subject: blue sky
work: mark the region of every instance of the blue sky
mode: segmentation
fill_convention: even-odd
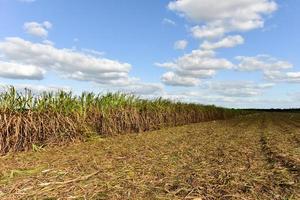
[[[298,55],[300,51],[300,2],[295,0],[229,0],[221,3],[217,0],[158,0],[152,1],[130,0],[76,0],[0,0],[0,86],[14,85],[19,88],[28,87],[34,90],[55,90],[59,89],[72,90],[76,93],[83,91],[103,92],[108,91],[122,91],[135,94],[145,98],[163,97],[177,100],[230,107],[257,107],[261,108],[276,107],[284,108],[299,107],[300,59]]]

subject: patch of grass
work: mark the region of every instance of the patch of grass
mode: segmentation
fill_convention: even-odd
[[[17,169],[13,169],[7,172],[1,173],[0,174],[0,184],[6,184],[14,180],[14,179],[23,178],[27,176],[32,176],[37,174],[41,172],[45,168],[41,167],[37,167],[39,168],[21,169],[23,168]]]

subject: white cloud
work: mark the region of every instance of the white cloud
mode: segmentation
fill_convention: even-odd
[[[51,29],[53,25],[48,21],[45,21],[41,24],[47,29]]]
[[[197,23],[202,26],[195,26],[192,30],[195,37],[202,38],[212,38],[222,36],[226,33],[234,31],[247,31],[258,28],[262,28],[264,25],[264,15],[268,15],[277,10],[277,3],[273,0],[225,0],[227,1],[213,0],[208,1],[206,0],[175,0],[169,3],[168,8],[173,11],[177,12],[181,15]]]
[[[228,36],[219,41],[215,42],[204,41],[202,45],[201,46],[202,49],[208,50],[212,50],[220,48],[231,48],[244,43],[244,38],[242,36],[238,35],[233,35],[235,36]]]
[[[156,66],[165,67],[174,71],[170,72],[163,75],[162,82],[167,85],[180,86],[178,85],[187,86],[194,86],[199,83],[199,79],[210,78],[215,75],[217,70],[226,69],[230,69],[235,66],[229,61],[225,59],[221,58],[215,58],[215,52],[213,51],[197,50],[193,50],[192,52],[176,59],[176,60],[172,62],[160,63],[156,63]]]
[[[274,82],[300,83],[300,72],[287,72],[288,69],[292,69],[293,68],[293,64],[287,61],[277,59],[268,55],[257,55],[259,56],[251,57],[239,56],[235,58],[241,62],[237,65],[237,70],[244,71],[262,71],[266,80]]]
[[[179,76],[186,77],[191,77],[195,78],[204,79],[213,77],[216,73],[216,70],[208,70],[210,69],[204,70],[185,70],[179,69],[175,71]]]
[[[164,92],[161,96],[162,98],[167,99],[174,101],[181,101],[193,103],[198,103],[202,101],[198,98],[201,96],[201,92],[189,91],[175,91],[173,92]],[[210,103],[211,105],[211,102]]]
[[[122,85],[122,84],[126,85],[130,84],[136,80],[134,79],[130,79],[132,78],[128,77],[128,73],[124,72],[99,72],[94,74],[94,73],[78,71],[73,71],[75,72],[65,73],[61,76],[64,78],[76,80],[81,81],[90,81],[95,82],[101,84],[118,85]]]
[[[43,92],[53,92],[64,91],[68,92],[71,91],[71,88],[66,86],[47,85],[42,85],[24,84],[14,84],[10,85],[5,83],[0,83],[0,88],[4,90],[6,90],[12,86],[17,90],[23,93],[24,89],[29,89],[31,92],[39,94]]]
[[[252,108],[253,107],[260,106],[260,107],[274,105],[282,105],[280,99],[268,99],[264,98],[264,94],[270,89],[272,88],[274,84],[268,83],[257,83],[249,81],[213,81],[209,82],[203,82],[197,87],[192,89],[184,88],[184,89],[171,92],[164,92],[162,96],[166,98],[174,100],[178,100],[188,102],[193,102],[207,104],[216,104],[220,106],[235,107],[249,107],[250,104]]]
[[[162,21],[163,24],[175,26],[176,24],[177,23],[172,20],[167,18],[164,18]]]
[[[165,98],[177,101],[193,102],[197,103],[210,104],[216,104],[220,106],[235,107],[249,107],[249,105],[255,105],[264,106],[274,104],[281,105],[282,102],[276,99],[272,100],[263,98],[263,94],[270,88],[272,87],[272,84],[257,84],[253,82],[238,81],[232,82],[229,86],[227,81],[222,81],[220,82],[213,82],[203,83],[197,89],[189,90],[185,87],[184,90],[179,90],[171,92],[165,92],[161,95]],[[240,86],[241,90],[246,90],[244,91],[237,91]],[[234,89],[228,89],[228,87],[234,87]],[[222,87],[223,82],[226,86]],[[215,90],[214,91],[213,87],[218,89]]]
[[[300,72],[290,72],[272,71],[268,71],[264,72],[264,75],[267,80],[277,82],[297,83],[300,83]]]
[[[200,80],[197,78],[181,76],[176,74],[177,73],[172,72],[168,72],[164,74],[163,73],[162,79],[161,77],[163,83],[167,85],[176,86],[182,86],[186,87],[197,86],[199,84]]]
[[[36,80],[40,80],[44,78],[45,70],[39,67],[32,65],[27,65],[10,62],[1,61],[0,59],[0,77],[6,78],[17,79],[25,79]]]
[[[25,66],[27,65],[38,66],[46,70],[52,70],[67,78],[84,81],[91,81],[103,84],[130,84],[134,79],[129,77],[128,74],[131,68],[130,64],[104,58],[100,58],[67,49],[59,49],[52,46],[39,43],[34,43],[18,38],[6,38],[4,41],[0,41],[0,54],[2,54],[5,60],[9,62],[18,63]]]
[[[198,26],[199,25],[192,27],[191,30],[192,35],[196,38],[200,38],[198,39],[204,38],[211,39],[215,38],[219,38],[223,36],[225,32],[224,28],[222,27],[207,26],[208,25]]]
[[[52,24],[50,22],[46,21],[42,22],[44,23],[32,22],[26,22],[23,27],[26,32],[31,35],[33,35],[39,37],[46,38],[48,35],[48,30],[52,28]]]
[[[175,42],[174,45],[174,49],[179,50],[183,50],[187,47],[188,43],[188,41],[186,40],[179,40]]]
[[[134,77],[130,77],[128,74],[131,68],[130,64],[95,56],[90,54],[84,53],[69,49],[59,49],[48,44],[38,43],[34,43],[18,38],[7,38],[3,41],[0,41],[0,67],[0,77],[15,79],[24,79],[39,80],[43,79],[47,71],[53,71],[59,74],[61,77],[75,80],[93,82],[97,84],[97,87],[107,88],[111,91],[120,91],[143,96],[153,94],[161,94],[163,91],[163,87],[161,84],[149,83],[145,83]],[[49,90],[48,87],[31,87],[31,85],[17,85],[21,90],[25,87],[36,91]],[[89,50],[89,52],[95,54],[94,50]],[[52,88],[51,89],[56,89],[56,87]]]
[[[157,94],[158,95],[162,94],[163,90],[163,86],[161,84],[153,83],[145,83],[137,82],[122,88],[118,88],[119,91],[136,95],[144,96],[149,95],[153,95]]]
[[[102,52],[91,49],[87,49],[85,48],[83,49],[82,50],[82,51],[87,53],[93,55],[100,57],[101,57],[106,54],[104,53],[106,52]]]
[[[275,71],[289,69],[293,67],[294,66],[290,63],[286,61],[280,60],[276,58],[272,57],[268,55],[258,55],[254,57],[251,57],[239,56],[235,58],[239,61],[241,61],[240,62],[237,67],[238,70],[245,71],[252,71],[261,70],[265,72],[268,71]]]
[[[213,0],[209,1],[205,0],[176,0],[171,2],[170,2],[168,6],[170,10],[177,11],[187,17],[193,20],[198,22],[209,21],[214,21],[222,19],[238,20],[247,22],[248,21],[256,20],[260,20],[262,15],[271,13],[277,9],[276,1],[270,0],[228,0],[220,2],[219,0]]]
[[[54,46],[54,42],[53,42],[49,40],[43,40],[42,42],[47,45]]]
[[[262,94],[265,90],[271,88],[274,84],[269,83],[263,84],[258,84],[253,82],[245,81],[221,81],[211,82],[207,84],[210,91],[215,94],[227,97],[247,97],[258,96]]]
[[[24,90],[29,90],[31,91],[33,95],[40,95],[44,92],[58,92],[62,91],[69,92],[73,90],[71,88],[67,86],[49,85],[45,85],[27,84],[14,84],[0,83],[0,93],[6,91],[12,87],[14,87],[17,91],[22,93],[26,91]]]
[[[184,56],[180,57],[173,62],[163,63],[159,64],[162,66],[166,65],[171,66],[172,66],[177,69],[186,70],[212,70],[227,69],[231,69],[234,65],[229,61],[225,59],[221,58],[216,58],[215,56],[215,52],[213,51],[197,50],[193,50],[191,53],[183,55]]]
[[[300,83],[300,72],[294,71],[286,71],[293,68],[293,64],[287,61],[277,59],[268,55],[257,55],[259,56],[251,57],[239,56],[235,58],[241,62],[237,65],[237,69],[241,71],[262,71],[266,80],[274,82],[298,83]]]
[[[172,62],[159,63],[157,62],[153,64],[159,67],[162,67],[166,68],[175,69],[176,68],[176,64]]]

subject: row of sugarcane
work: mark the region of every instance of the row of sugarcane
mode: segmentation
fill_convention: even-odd
[[[5,154],[9,152],[25,151],[37,146],[41,147],[48,145],[62,145],[79,140],[83,140],[95,135],[111,135],[133,133],[159,129],[165,127],[175,126],[212,120],[227,119],[243,113],[243,111],[189,103],[176,102],[160,98],[154,99],[144,99],[131,95],[120,93],[109,93],[97,95],[93,93],[83,93],[80,95],[75,95],[70,92],[61,91],[55,92],[45,92],[34,94],[29,90],[18,91],[12,87],[0,94],[0,153]]]

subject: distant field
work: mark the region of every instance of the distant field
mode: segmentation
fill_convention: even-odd
[[[48,148],[15,154],[9,154],[0,158],[0,199],[143,199],[195,199],[199,200],[224,199],[258,199],[265,200],[300,199],[300,114],[276,113],[258,113],[253,115],[242,116],[227,120],[214,121],[176,127],[138,134],[131,134],[107,137],[95,137],[84,143],[78,143],[65,147]]]

